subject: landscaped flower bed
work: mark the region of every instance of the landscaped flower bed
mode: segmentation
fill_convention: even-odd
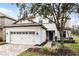
[[[63,48],[61,49],[62,48],[55,50],[53,50],[51,51],[46,48],[29,48],[29,49],[20,54],[19,56],[76,56],[76,54],[71,50],[67,48]]]

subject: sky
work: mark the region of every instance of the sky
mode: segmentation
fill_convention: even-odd
[[[13,17],[11,18],[17,19],[17,15],[19,11],[15,4],[9,3],[0,3],[0,12],[1,12],[7,15]]]
[[[18,16],[17,16],[19,12],[19,11],[15,4],[7,3],[0,3],[0,12],[1,12],[15,19],[18,19]],[[79,26],[79,16],[75,14],[73,14],[72,13],[71,18],[70,22],[72,26],[73,24],[76,25],[78,24]]]

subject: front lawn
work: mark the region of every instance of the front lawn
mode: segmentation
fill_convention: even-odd
[[[19,54],[18,56],[45,56],[47,54],[42,54],[43,51],[42,50],[41,48],[30,48],[25,51]],[[48,51],[48,48],[44,48],[43,50],[46,51]]]
[[[51,50],[45,47],[46,48],[30,48],[27,50],[19,54],[18,56],[75,56],[76,55],[71,49],[65,48],[61,48],[53,50]]]
[[[73,43],[65,44],[64,43],[65,47],[67,47],[73,51],[78,55],[79,55],[79,36],[74,35],[74,39],[76,43]]]
[[[17,56],[43,56],[43,54],[41,54],[33,52],[23,52]]]
[[[65,43],[64,46],[65,46],[62,50],[61,48],[57,50],[53,50],[51,52],[49,48],[32,48],[25,51],[19,54],[18,56],[74,56],[79,55],[79,36],[74,35],[74,39],[76,43]]]

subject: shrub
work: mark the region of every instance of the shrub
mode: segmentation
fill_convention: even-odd
[[[21,53],[17,56],[41,56],[43,55],[38,53],[32,52],[23,52]]]
[[[73,37],[70,37],[67,39],[72,40],[73,40]]]
[[[46,52],[50,51],[49,50],[47,47],[43,47],[42,50]]]
[[[56,41],[52,41],[51,46],[55,46],[56,45]]]
[[[74,55],[75,57],[76,53],[70,49],[66,47],[62,48],[59,48],[57,51],[57,55],[60,56],[73,56]]]
[[[75,40],[64,40],[64,43],[75,43]],[[58,42],[61,42],[61,40],[58,40]]]

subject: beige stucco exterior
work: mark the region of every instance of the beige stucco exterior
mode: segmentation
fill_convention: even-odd
[[[31,23],[33,22],[26,20],[21,21],[23,20],[20,21],[16,24],[27,23]]]
[[[4,14],[0,12],[0,37],[3,37],[4,35],[3,31],[4,33],[3,29],[5,25],[9,25],[13,24],[16,20],[13,19]]]
[[[36,17],[37,18],[33,19],[34,22],[39,23],[39,20],[42,20],[42,25],[46,27],[47,29],[47,31],[55,31],[54,37],[54,39],[56,35],[59,40],[60,38],[59,31],[57,29],[54,22],[49,23],[49,20],[48,19],[44,19]],[[66,37],[64,38],[66,38],[70,37],[71,31],[72,30],[64,30],[66,33]],[[67,20],[66,24],[65,25],[66,28],[72,28],[70,27],[71,25],[70,20]],[[31,23],[27,20],[22,20],[16,23],[17,24],[20,23],[18,24],[27,23]]]
[[[4,25],[10,25],[14,23],[15,21],[12,20],[7,18],[4,18]]]
[[[4,36],[4,40],[5,38],[7,43],[21,44],[32,44],[32,45],[44,43],[42,42],[46,41],[46,30],[45,29],[40,26],[42,25],[38,26],[40,25],[31,26],[27,25],[26,26],[18,27],[20,26],[16,27],[11,27],[13,26],[9,27],[5,27],[4,30],[5,31]],[[35,34],[21,34],[23,33],[19,34],[13,34],[15,35],[11,34],[11,32],[17,32],[15,33],[20,32],[35,32]],[[38,34],[39,35],[36,34],[37,32]]]

